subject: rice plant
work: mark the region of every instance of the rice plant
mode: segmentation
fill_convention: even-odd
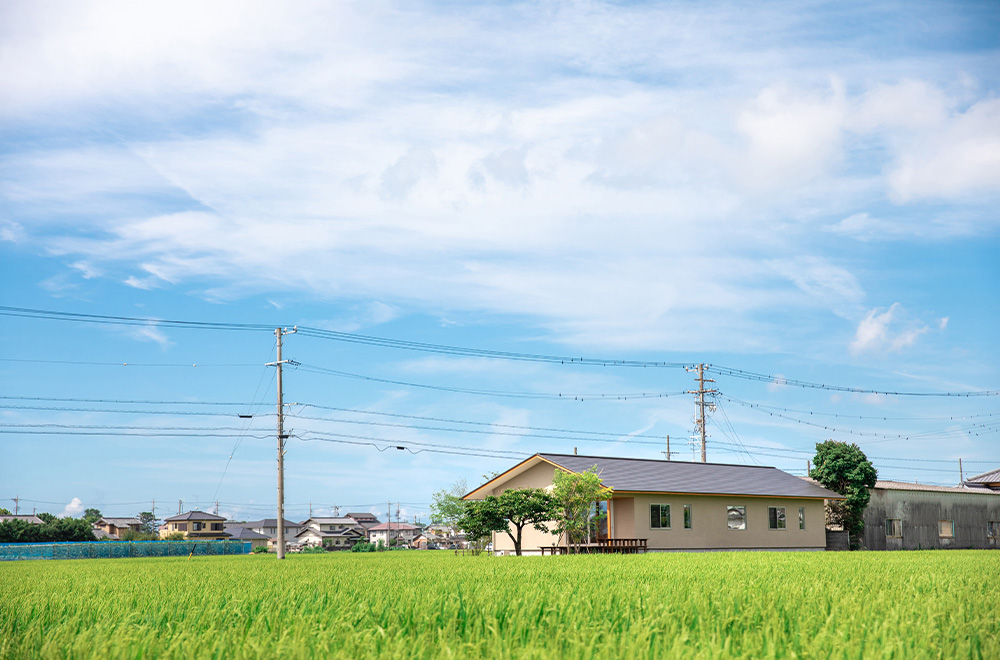
[[[434,552],[291,555],[281,563],[272,556],[251,556],[19,562],[0,562],[0,658],[314,658],[909,658],[1000,658],[1000,627],[996,596],[1000,588],[1000,553],[989,551],[930,551],[898,553],[722,553],[488,558]]]

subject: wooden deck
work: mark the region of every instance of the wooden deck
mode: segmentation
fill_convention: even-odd
[[[552,555],[559,554],[567,554],[572,551],[584,554],[601,553],[635,554],[647,552],[647,539],[623,538],[619,539],[601,539],[593,543],[576,544],[569,546],[540,546],[542,556],[548,553]]]

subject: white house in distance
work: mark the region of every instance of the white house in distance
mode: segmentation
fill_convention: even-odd
[[[351,548],[357,541],[365,539],[365,531],[361,524],[351,517],[312,517],[302,523],[302,528],[295,538],[296,542],[305,545],[321,545],[336,548]]]
[[[278,535],[277,518],[268,518],[257,521],[245,522],[242,526],[255,532],[263,535],[271,539],[276,539]],[[294,538],[302,529],[303,525],[285,519],[284,524],[285,538],[286,542],[294,542]]]
[[[406,523],[392,522],[387,522],[369,528],[369,542],[377,544],[380,540],[387,546],[393,545],[393,541],[398,539],[396,545],[410,545],[413,540],[420,534],[421,528]]]

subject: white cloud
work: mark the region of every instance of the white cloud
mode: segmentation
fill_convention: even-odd
[[[839,315],[849,315],[863,299],[864,291],[853,274],[842,267],[833,264],[821,257],[805,256],[782,260],[772,260],[767,263],[774,271],[790,280],[815,304],[825,305]]]
[[[805,94],[782,85],[766,88],[740,113],[736,126],[749,142],[749,152],[742,175],[758,185],[787,187],[791,184],[823,174],[840,159],[845,110],[843,85],[838,81],[833,81],[829,95]]]
[[[986,192],[994,194],[1000,193],[1000,99],[991,99],[978,102],[964,112],[954,116],[933,131],[915,136],[899,149],[898,158],[887,174],[890,191],[896,200],[903,203],[928,198],[961,198],[973,193]]]
[[[84,512],[85,508],[80,498],[74,497],[65,507],[63,512],[58,516],[62,518],[70,518],[78,516]]]
[[[849,347],[852,354],[857,355],[876,352],[894,352],[914,345],[919,337],[928,331],[928,327],[902,318],[902,310],[899,303],[895,303],[883,312],[878,308],[872,309],[859,323],[855,336]]]
[[[84,279],[92,279],[101,276],[102,272],[86,261],[79,261],[69,265],[73,268],[79,271]]]
[[[18,243],[25,239],[25,232],[23,227],[19,223],[7,220],[0,221],[0,240],[14,243]]]

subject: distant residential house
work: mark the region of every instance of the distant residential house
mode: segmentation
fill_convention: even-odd
[[[986,489],[994,491],[1000,491],[1000,469],[996,469],[973,477],[963,482],[964,487],[972,489]]]
[[[98,536],[98,538],[108,538],[114,540],[120,539],[123,533],[129,530],[132,530],[137,532],[141,530],[141,522],[136,518],[107,518],[103,517],[94,523],[95,537],[98,531],[103,532],[103,536]]]
[[[225,518],[214,514],[200,511],[192,511],[170,517],[165,519],[159,533],[162,538],[174,533],[183,533],[186,539],[220,540],[229,538],[224,530]]]
[[[555,472],[581,473],[595,465],[608,495],[594,506],[601,518],[596,530],[597,545],[645,548],[651,551],[704,550],[826,550],[825,499],[843,499],[843,496],[772,467],[558,454],[535,454],[464,496],[465,500],[480,500],[512,488],[553,488]],[[528,526],[523,530],[522,553],[539,555],[544,547],[567,546],[565,535],[540,532]],[[514,545],[506,533],[495,532],[491,540],[494,553],[512,553]]]
[[[278,527],[276,518],[269,518],[245,523],[242,526],[264,535],[271,539],[277,539],[278,535]],[[302,530],[303,525],[284,519],[283,524],[286,543],[294,543],[295,536]]]
[[[35,515],[31,514],[22,514],[18,515],[0,515],[0,522],[7,522],[15,520],[19,520],[27,522],[34,525],[43,525],[44,521]]]
[[[877,481],[871,492],[871,499],[864,513],[864,546],[870,550],[949,548],[1000,548],[1000,490],[993,490],[984,484],[978,487],[947,487],[895,481]],[[996,478],[998,470],[979,477]]]
[[[350,517],[313,517],[303,522],[301,529],[295,538],[296,542],[305,545],[320,545],[332,547],[336,549],[348,549],[360,540],[364,540],[366,536],[365,530],[358,521]]]
[[[227,526],[225,532],[230,540],[247,541],[251,542],[251,550],[260,547],[267,547],[269,538],[250,529],[240,526]]]
[[[346,517],[352,518],[359,523],[364,530],[366,530],[366,537],[367,535],[367,531],[381,523],[375,514],[369,513],[359,513],[355,512],[346,514]]]
[[[421,533],[421,528],[416,526],[405,523],[387,522],[372,527],[368,529],[369,542],[374,543],[381,541],[387,546],[396,545],[410,545],[415,538]]]

